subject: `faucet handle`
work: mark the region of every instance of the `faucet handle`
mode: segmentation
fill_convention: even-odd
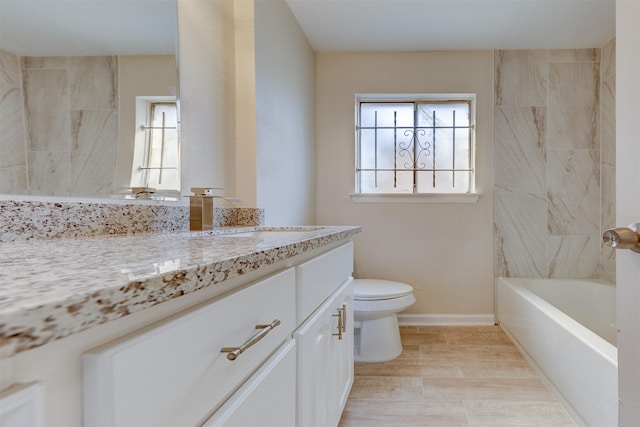
[[[223,188],[213,187],[191,187],[190,190],[194,195],[199,196],[203,196],[210,195],[210,192],[214,190],[223,190]]]

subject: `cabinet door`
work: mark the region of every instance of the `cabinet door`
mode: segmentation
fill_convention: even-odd
[[[353,378],[353,333],[352,316],[347,312],[347,323],[342,332],[338,331],[343,304],[347,304],[347,310],[353,310],[349,303],[352,291],[351,278],[313,314],[296,332],[294,336],[298,344],[298,410],[297,425],[307,427],[318,427],[337,426],[342,411],[344,395],[348,396]]]
[[[353,279],[349,278],[347,282],[339,290],[335,298],[335,306],[343,307],[343,316],[346,321],[342,340],[333,340],[334,356],[336,360],[336,365],[335,369],[336,377],[336,395],[338,399],[335,416],[339,420],[348,398],[353,383],[354,373],[354,353],[353,320]]]
[[[294,427],[296,414],[296,362],[295,341],[289,340],[257,371],[252,376],[211,418],[204,423],[204,427],[247,427],[251,426],[272,427]]]

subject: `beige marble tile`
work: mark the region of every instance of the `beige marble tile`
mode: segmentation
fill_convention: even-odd
[[[608,166],[614,167],[616,163],[616,119],[615,96],[615,76],[612,76],[601,82],[600,111],[600,140],[601,162]]]
[[[5,171],[4,177],[8,180],[4,186],[1,180],[0,185],[7,188],[15,187],[18,181],[18,169],[24,171],[26,167],[26,150],[25,115],[21,84],[21,72],[18,57],[8,52],[0,50],[0,128],[1,132],[0,143],[0,170]]]
[[[548,247],[549,271],[549,277],[555,278],[574,279],[578,279],[582,278],[589,279],[595,279],[599,277],[599,264],[601,240],[601,236],[597,234],[590,236],[550,236]]]
[[[599,88],[600,84],[599,69],[599,63],[582,63],[555,63],[549,65],[548,116],[548,149],[599,148]]]
[[[27,188],[27,178],[26,167],[24,166],[8,167],[0,167],[0,193],[9,194],[23,194]],[[0,150],[0,156],[3,154]]]
[[[503,400],[466,400],[464,403],[470,426],[553,426],[557,427],[566,426],[576,426],[558,402],[527,402]]]
[[[66,70],[67,66],[67,57],[61,56],[54,56],[52,57],[22,57],[21,60],[22,68],[26,70],[27,69],[31,69]]]
[[[369,400],[417,400],[422,401],[422,394],[423,382],[422,378],[416,376],[404,377],[370,376],[366,377],[359,377],[353,384],[349,399],[358,400],[366,399]]]
[[[69,57],[68,62],[70,108],[74,110],[89,109],[112,109],[117,108],[117,57],[113,56],[102,56],[98,57]]]
[[[601,48],[585,48],[583,49],[555,49],[549,50],[549,63],[566,62],[599,62],[601,55]]]
[[[497,277],[547,277],[548,271],[546,254],[547,250],[547,201],[546,194],[512,193],[503,193],[497,192],[495,196],[495,273]]]
[[[81,110],[71,112],[72,143],[71,158],[71,191],[75,194],[111,194],[113,190],[114,173],[117,154],[117,145],[113,142],[117,140],[118,118],[116,110]]]
[[[498,191],[505,191],[538,193],[546,191],[546,107],[497,107],[495,111],[495,143],[494,156],[495,160],[494,177],[494,183]]]
[[[36,70],[25,70],[23,74],[24,96],[26,115],[26,124],[29,148],[30,151],[70,151],[70,129],[69,108],[67,86],[67,74],[65,70]]]
[[[457,400],[478,399],[496,399],[553,402],[557,400],[539,379],[533,378],[423,378],[423,394],[425,399]]]
[[[69,191],[70,183],[70,160],[68,152],[61,151],[61,152],[36,151],[34,152],[29,152],[29,190],[37,194],[51,194]]]
[[[7,85],[13,87],[21,87],[21,67],[19,57],[13,53],[0,49],[0,85]]]
[[[547,51],[541,50],[497,50],[495,54],[495,100],[497,106],[547,106]]]
[[[548,230],[551,235],[589,235],[600,234],[600,161],[599,150],[550,150],[548,154]]]
[[[404,401],[354,400],[347,403],[340,426],[373,426],[377,425],[384,426],[393,425],[416,426],[467,426],[467,416],[463,401]]]
[[[606,43],[602,48],[601,53],[601,78],[606,79],[615,76],[616,72],[616,62],[615,58],[616,42],[615,38]]]

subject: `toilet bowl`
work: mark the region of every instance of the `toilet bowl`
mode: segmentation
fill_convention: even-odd
[[[413,292],[413,288],[407,284],[392,281],[371,279],[355,279],[354,284],[354,360],[361,362],[382,362],[394,359],[400,355],[402,348],[397,317],[397,313],[409,307],[416,301]]]

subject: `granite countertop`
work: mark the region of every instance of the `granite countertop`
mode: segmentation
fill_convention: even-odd
[[[222,228],[207,232],[183,232],[179,233],[69,239],[54,239],[0,244],[0,357],[7,357],[110,321],[249,272],[331,243],[347,239],[361,230],[359,226],[329,226],[325,227],[287,227],[288,233],[264,233],[260,235],[235,235],[231,233],[270,229],[262,227]]]

